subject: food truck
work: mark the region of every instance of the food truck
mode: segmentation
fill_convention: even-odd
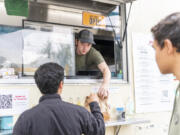
[[[134,110],[134,94],[132,90],[133,84],[129,74],[130,70],[128,64],[129,59],[128,54],[127,34],[126,32],[129,10],[126,9],[126,4],[131,5],[134,0],[29,0],[28,2],[27,15],[22,13],[14,15],[12,14],[8,15],[7,7],[5,1],[0,1],[0,69],[0,86],[1,96],[5,95],[5,100],[11,102],[9,106],[8,104],[0,114],[4,118],[12,116],[13,122],[13,126],[18,117],[23,111],[36,105],[41,95],[37,88],[33,78],[34,73],[39,66],[47,62],[56,62],[64,67],[65,71],[64,89],[62,95],[62,99],[68,102],[79,105],[84,106],[85,97],[92,92],[97,92],[102,81],[102,75],[100,71],[95,69],[91,70],[83,70],[76,74],[75,47],[75,41],[78,32],[83,29],[89,29],[94,35],[94,39],[96,43],[94,47],[102,54],[110,70],[111,74],[108,103],[110,107],[106,110],[109,116],[106,122],[106,134],[109,135],[118,134],[121,126],[126,130],[132,128],[127,125],[150,122],[147,120],[129,119],[128,116],[133,116]],[[118,121],[117,118],[117,112],[122,109],[126,112],[127,119]],[[126,90],[127,94],[123,96],[120,95]]]

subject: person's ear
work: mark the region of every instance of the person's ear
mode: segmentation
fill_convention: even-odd
[[[63,86],[63,82],[62,80],[59,84],[58,92],[56,93],[61,94],[62,92]]]
[[[164,42],[164,47],[168,48],[167,49],[167,54],[170,55],[174,53],[175,49],[173,46],[172,42],[168,39],[165,39]]]
[[[75,39],[75,44],[77,47],[78,43],[78,39]]]
[[[62,80],[59,84],[59,88],[62,89],[63,87],[63,82]]]

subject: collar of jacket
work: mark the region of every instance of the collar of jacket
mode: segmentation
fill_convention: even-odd
[[[40,99],[39,102],[41,102],[48,99],[54,99],[59,98],[61,101],[61,98],[59,94],[47,94],[43,95]]]

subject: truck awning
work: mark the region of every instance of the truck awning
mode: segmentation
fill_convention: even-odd
[[[41,3],[45,4],[58,6],[71,8],[83,10],[87,10],[102,13],[100,14],[104,14],[106,15],[112,11],[116,6],[122,4],[122,3],[126,3],[134,1],[135,0],[29,0],[33,2]]]

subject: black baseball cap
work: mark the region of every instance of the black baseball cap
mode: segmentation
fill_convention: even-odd
[[[94,41],[93,33],[88,30],[81,30],[78,35],[78,40],[79,40],[83,43],[87,43],[94,44],[95,46],[96,43]]]

